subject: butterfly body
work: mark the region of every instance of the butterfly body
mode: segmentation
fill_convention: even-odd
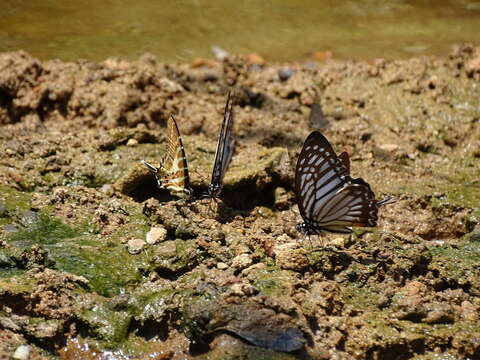
[[[206,198],[211,198],[215,199],[219,197],[222,189],[224,177],[232,158],[235,148],[235,140],[233,132],[234,119],[233,104],[231,99],[231,95],[229,92],[224,112],[224,117],[221,128],[217,144],[214,165],[213,167],[211,181],[204,196]]]
[[[160,188],[168,190],[171,194],[183,198],[187,198],[191,197],[192,193],[190,186],[187,160],[181,137],[174,117],[170,116],[167,122],[168,140],[166,155],[159,169],[143,160],[142,162],[155,176],[157,183]],[[159,177],[160,169],[163,170],[164,175],[163,177]]]
[[[318,235],[324,232],[343,233],[351,233],[351,226],[370,227],[376,227],[378,208],[393,201],[390,197],[381,201],[375,201],[375,196],[368,183],[359,178],[352,178],[349,173],[349,159],[347,153],[343,153],[338,157],[329,142],[320,132],[313,131],[306,140],[299,156],[296,168],[295,185],[295,193],[300,212],[304,222],[296,226],[297,230],[307,235]]]

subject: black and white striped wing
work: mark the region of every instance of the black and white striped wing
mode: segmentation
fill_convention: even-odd
[[[361,179],[352,179],[347,168],[348,159],[343,156],[341,161],[337,156],[328,141],[320,132],[313,131],[306,140],[299,156],[296,169],[295,186],[296,197],[300,212],[305,222],[303,226],[305,232],[309,234],[318,234],[324,231],[343,233],[351,233],[350,226],[375,226],[377,219],[377,204],[372,191],[367,183]]]
[[[215,159],[212,174],[211,184],[221,187],[224,177],[233,155],[235,148],[235,142],[233,130],[234,122],[234,114],[232,101],[230,92],[229,91],[224,112],[224,116],[217,144]]]

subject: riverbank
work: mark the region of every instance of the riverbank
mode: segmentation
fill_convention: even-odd
[[[22,52],[0,54],[0,286],[0,355],[8,357],[22,344],[30,345],[31,358],[95,359],[126,358],[144,359],[225,358],[315,359],[366,358],[432,359],[442,352],[456,358],[480,356],[478,315],[480,311],[479,221],[480,185],[480,49],[461,45],[444,58],[413,58],[408,60],[360,62],[328,60],[324,62],[272,64],[241,56],[189,64],[163,64],[146,54],[134,63],[112,58],[101,63],[48,61],[41,62]],[[399,201],[380,210],[378,229],[356,229],[352,239],[336,235],[311,239],[314,249],[294,228],[299,219],[293,192],[294,165],[309,128],[309,110],[318,95],[329,125],[323,132],[337,151],[351,154],[351,174],[367,180],[378,198],[391,194]],[[170,113],[175,113],[188,157],[193,190],[198,194],[207,188],[227,91],[232,86],[237,91],[236,119],[237,151],[225,180],[224,203],[177,203],[156,188],[154,179],[139,162],[142,158],[158,165],[165,149],[165,122]]]

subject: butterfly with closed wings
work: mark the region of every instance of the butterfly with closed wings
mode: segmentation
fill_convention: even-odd
[[[368,226],[375,227],[378,219],[378,207],[395,201],[390,197],[380,201],[375,200],[375,196],[370,187],[363,179],[351,177],[349,173],[350,164],[347,152],[343,153],[338,157],[327,139],[319,131],[314,131],[306,139],[297,162],[295,177],[295,194],[300,213],[304,221],[296,226],[297,230],[307,235],[318,235],[323,232],[344,233],[352,233],[351,226],[363,227]]]
[[[159,188],[166,189],[172,194],[181,198],[190,198],[192,194],[190,186],[187,161],[181,137],[174,117],[171,115],[168,119],[167,124],[168,138],[167,151],[160,169],[154,166],[143,160],[142,163],[155,175]],[[159,176],[160,170],[161,168],[165,174],[161,179]]]
[[[224,177],[233,155],[235,148],[235,140],[233,132],[234,120],[233,101],[231,98],[231,94],[229,91],[224,111],[224,118],[221,127],[216,149],[215,159],[212,172],[211,181],[205,194],[204,193],[204,198],[210,198],[214,199],[218,198],[222,189]]]

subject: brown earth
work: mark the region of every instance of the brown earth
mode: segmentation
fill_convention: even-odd
[[[20,344],[30,344],[30,359],[129,359],[421,359],[480,358],[480,209],[480,48],[459,45],[447,58],[415,58],[403,61],[341,62],[332,59],[319,63],[269,65],[253,63],[243,56],[192,64],[159,64],[149,54],[132,63],[112,58],[100,64],[85,62],[39,61],[22,52],[0,54],[0,358],[9,358]],[[293,195],[294,165],[306,135],[317,125],[307,119],[317,97],[330,125],[323,131],[336,150],[350,153],[352,175],[367,180],[379,199],[391,193],[398,201],[380,210],[377,229],[355,229],[353,236],[326,235],[308,240],[294,229],[300,219]],[[237,150],[226,178],[221,202],[177,200],[155,186],[155,180],[139,162],[143,158],[158,165],[165,149],[165,122],[170,113],[175,113],[186,149],[193,189],[199,196],[208,185],[227,90],[235,89]],[[158,238],[145,237],[153,229]]]

